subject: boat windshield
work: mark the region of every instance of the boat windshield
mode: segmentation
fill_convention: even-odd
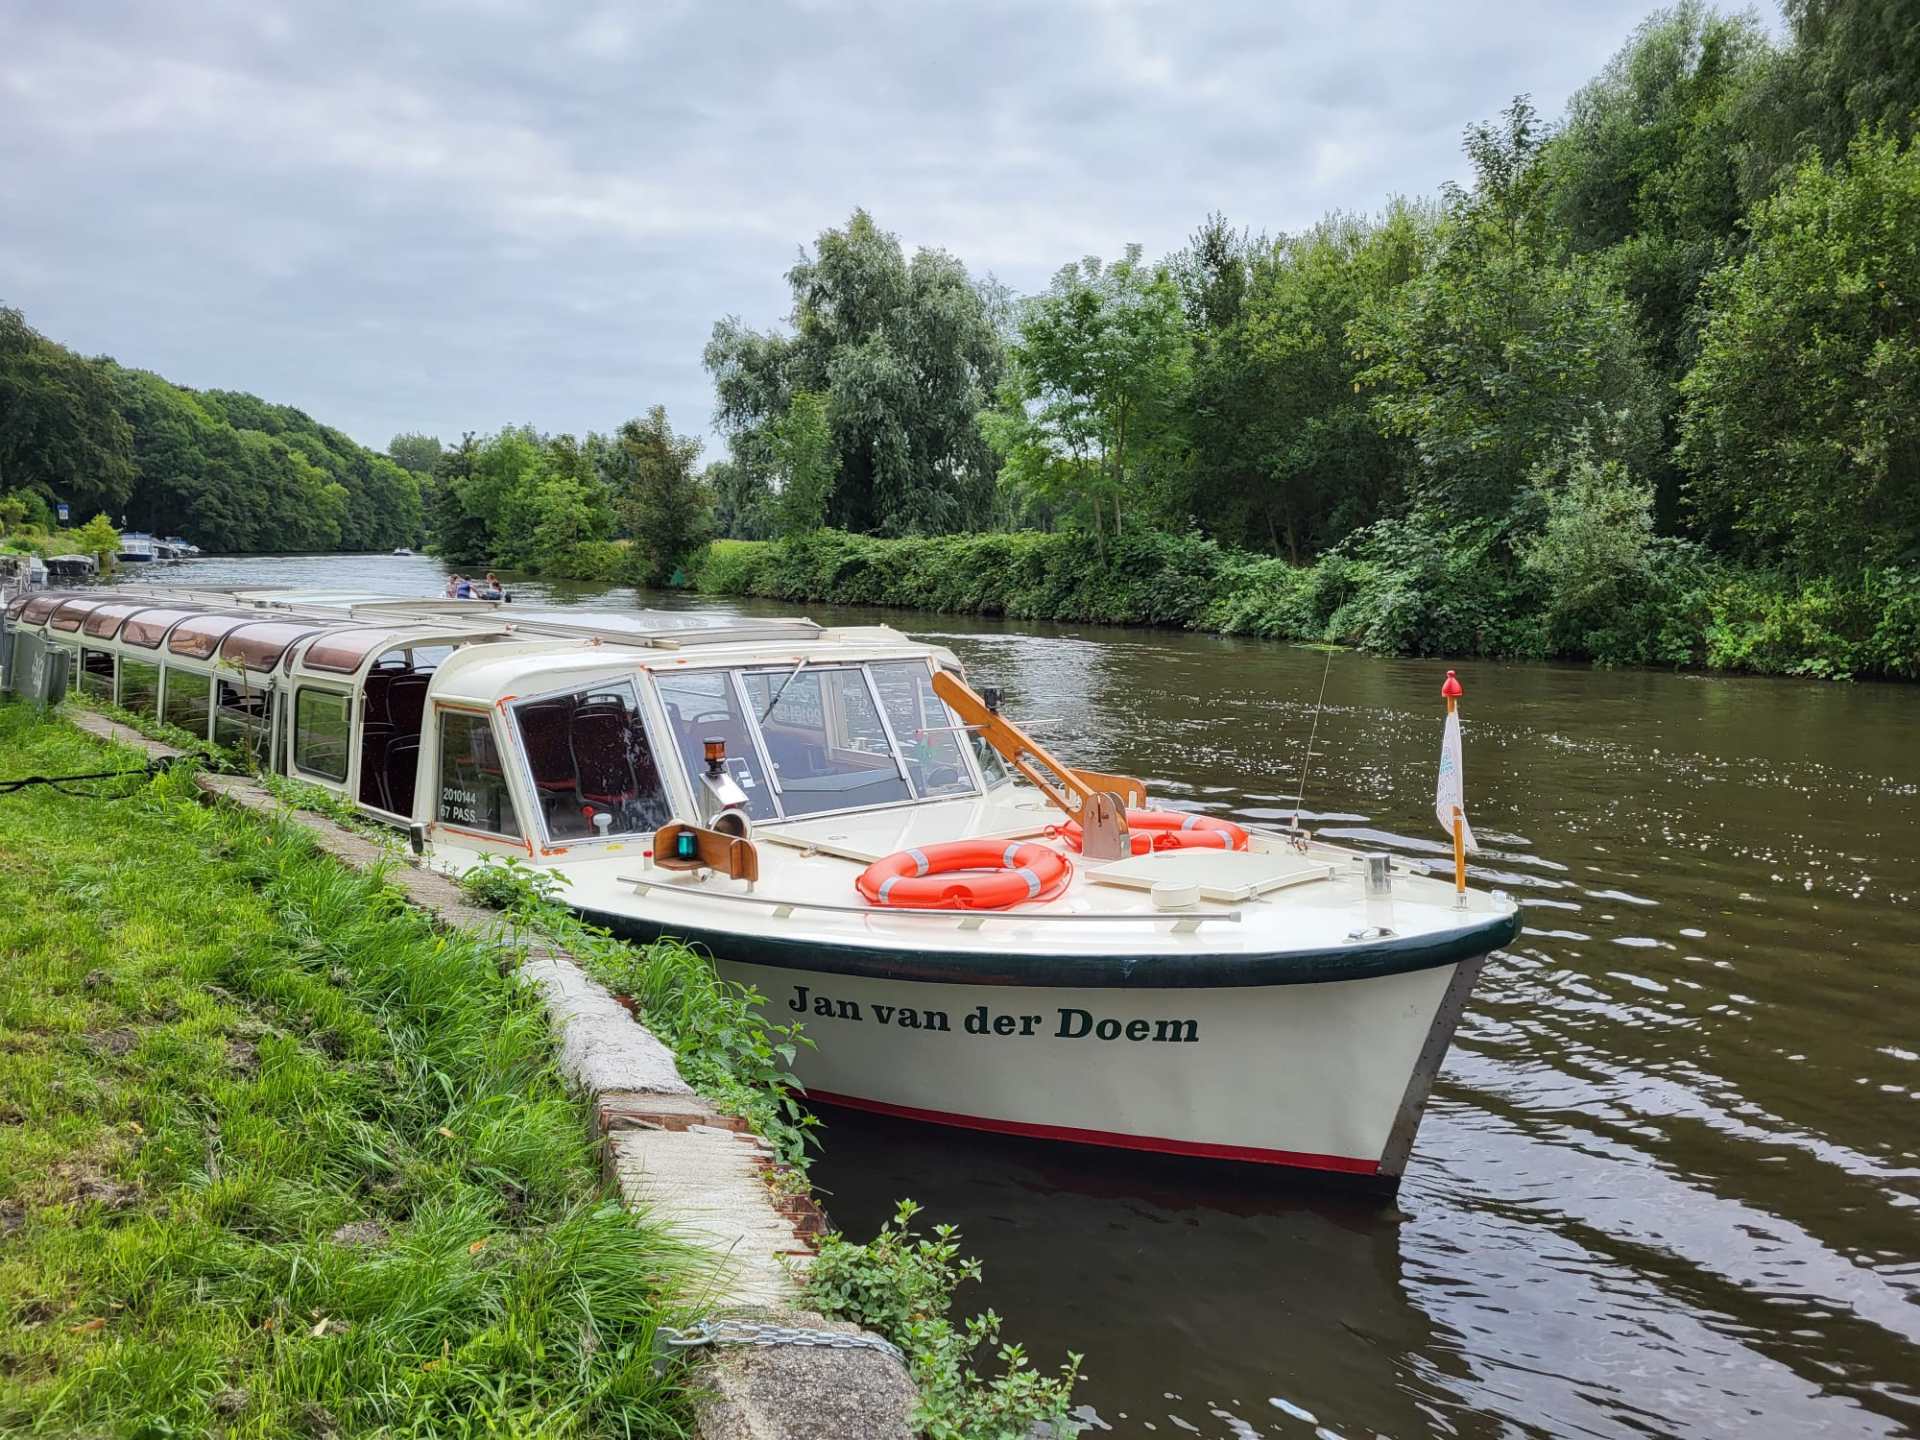
[[[901,764],[895,754],[863,668],[847,667],[753,671],[743,674],[744,687],[773,766],[782,812],[790,816],[900,802],[913,798]]]
[[[675,740],[690,777],[700,775],[708,741],[724,743],[727,766],[746,794],[753,819],[787,818],[973,793],[978,789],[953,717],[934,691],[926,662],[908,660],[853,664],[786,665],[731,672],[718,670],[654,672]]]
[[[776,818],[778,812],[730,672],[719,670],[656,672],[657,686],[687,773],[697,786],[704,767],[704,743],[714,739],[724,743],[727,767],[747,798],[749,816],[758,821]]]
[[[915,790],[922,798],[970,793],[975,789],[962,754],[956,720],[935,693],[930,672],[924,664],[913,661],[876,663],[869,666],[897,746],[905,759]]]

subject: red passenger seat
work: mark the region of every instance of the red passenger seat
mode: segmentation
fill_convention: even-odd
[[[536,789],[546,793],[574,795],[577,784],[571,740],[571,725],[576,703],[574,697],[567,696],[518,706],[515,711],[522,746],[527,756]]]

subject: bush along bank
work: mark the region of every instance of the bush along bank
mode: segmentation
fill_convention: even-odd
[[[1499,522],[1447,526],[1414,518],[1376,522],[1308,566],[1235,551],[1200,536],[1140,530],[1103,540],[1083,533],[1014,532],[889,539],[822,531],[775,541],[718,541],[706,550],[692,576],[701,592],[803,602],[872,605],[1055,621],[1164,626],[1299,642],[1345,644],[1385,654],[1521,659],[1551,659],[1831,678],[1920,678],[1920,566],[1871,568],[1847,578],[1798,579],[1739,566],[1692,544],[1609,523],[1597,505],[1594,513],[1550,517],[1521,535]]]

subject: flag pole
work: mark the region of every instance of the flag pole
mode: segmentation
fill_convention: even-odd
[[[1463,811],[1460,805],[1456,802],[1452,807],[1452,834],[1457,904],[1464,907],[1466,886],[1466,870]],[[1449,717],[1456,715],[1458,700],[1464,692],[1454,671],[1448,670],[1442,689]]]

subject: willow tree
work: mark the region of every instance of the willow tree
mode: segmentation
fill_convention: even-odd
[[[994,395],[1003,356],[987,296],[957,259],[942,251],[923,249],[907,259],[898,240],[860,210],[841,228],[825,231],[786,276],[792,293],[791,333],[754,331],[732,316],[717,324],[704,355],[717,393],[716,426],[726,435],[735,463],[771,477],[782,463],[781,435],[796,393],[823,395],[832,445],[832,478],[825,518],[846,530],[892,534],[950,531],[985,523],[991,515],[995,464],[975,418]]]

